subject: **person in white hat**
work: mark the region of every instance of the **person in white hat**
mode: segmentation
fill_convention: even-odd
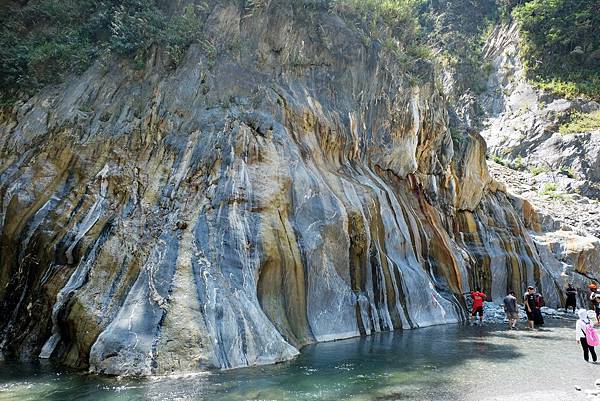
[[[588,326],[592,324],[588,316],[588,311],[583,309],[578,311],[579,318],[576,323],[576,340],[578,344],[581,344],[583,351],[585,361],[589,363],[589,354],[591,354],[593,362],[596,363],[597,361],[597,356],[595,352],[594,346],[589,345],[586,337],[586,333]]]

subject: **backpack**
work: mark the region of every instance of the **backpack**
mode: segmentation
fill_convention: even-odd
[[[592,324],[590,323],[591,324],[586,324],[585,332],[585,336],[587,344],[592,347],[600,345],[600,340]]]
[[[540,294],[536,294],[535,297],[535,302],[537,307],[540,308],[545,305],[545,302],[543,296]]]

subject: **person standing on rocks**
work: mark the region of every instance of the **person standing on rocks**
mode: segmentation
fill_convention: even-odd
[[[524,303],[528,321],[528,328],[533,329],[537,314],[539,313],[536,303],[536,296],[535,291],[533,286],[528,286],[527,291],[523,296]]]
[[[600,294],[597,287],[595,283],[592,283],[587,286],[590,290],[590,295],[589,299],[596,314],[596,317],[599,324],[600,322]]]
[[[471,296],[473,301],[472,314],[472,320],[475,320],[477,314],[479,314],[479,320],[481,325],[483,322],[483,311],[484,301],[487,295],[479,289],[481,288],[477,288],[471,292]]]
[[[597,356],[595,352],[594,346],[589,343],[597,342],[598,338],[594,331],[592,323],[589,318],[587,310],[582,309],[578,312],[579,318],[576,323],[576,340],[578,344],[581,344],[583,351],[585,361],[589,363],[589,354],[591,354],[593,362],[596,363],[597,361]],[[595,339],[591,338],[588,342],[588,338],[591,334],[592,338],[595,334]]]
[[[565,311],[566,312],[569,307],[572,307],[572,312],[575,313],[576,305],[576,299],[577,291],[570,282],[565,290],[566,294]]]
[[[588,285],[588,287],[590,290],[590,294],[589,299],[592,304],[593,307],[594,305],[597,293],[597,287],[595,283],[592,283]]]
[[[518,313],[517,300],[514,291],[510,290],[508,294],[503,300],[503,304],[505,313],[508,320],[509,328],[512,329],[517,329],[516,325],[519,317]]]
[[[596,293],[594,296],[593,301],[594,310],[596,315],[597,322],[600,323],[600,293]]]

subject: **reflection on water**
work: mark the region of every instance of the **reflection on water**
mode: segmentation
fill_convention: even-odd
[[[373,336],[319,344],[303,349],[300,357],[294,361],[276,365],[186,376],[140,380],[106,378],[66,371],[41,362],[30,364],[0,363],[0,400],[172,400],[353,400],[451,400],[518,399],[524,394],[552,395],[549,399],[578,399],[573,389],[575,384],[585,387],[600,367],[583,363],[573,337],[572,322],[553,322],[551,328],[540,332],[508,331],[502,326],[479,327],[439,326],[404,332],[386,333]]]

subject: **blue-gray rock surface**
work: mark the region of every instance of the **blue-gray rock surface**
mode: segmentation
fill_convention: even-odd
[[[495,301],[510,287],[522,293],[528,284],[537,285],[551,307],[561,303],[561,282],[546,269],[526,228],[523,213],[487,171],[485,141],[472,132],[454,149],[448,126],[448,106],[431,65],[424,61],[409,75],[376,41],[366,46],[356,28],[329,12],[298,15],[291,9],[267,2],[266,8],[247,19],[241,9],[225,2],[211,10],[209,28],[225,42],[237,44],[231,51],[210,55],[194,44],[176,70],[168,69],[161,49],[154,50],[141,71],[118,59],[106,65],[99,63],[64,85],[48,88],[0,117],[0,314],[0,356],[24,358],[41,357],[107,374],[149,375],[257,365],[291,359],[307,344],[396,329],[405,329],[460,321],[466,316],[463,293],[475,286],[486,288]]]

